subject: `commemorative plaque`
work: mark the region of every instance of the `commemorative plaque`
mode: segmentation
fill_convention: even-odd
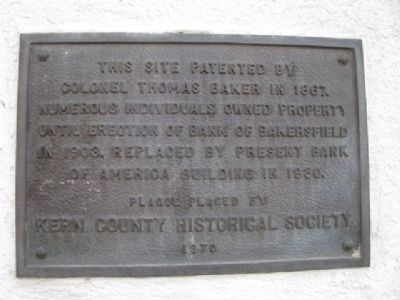
[[[369,217],[367,140],[362,47],[360,41],[316,38],[208,35],[74,34],[28,34],[21,37],[18,113],[17,177],[17,275],[29,277],[106,276],[149,276],[265,272],[369,266]]]

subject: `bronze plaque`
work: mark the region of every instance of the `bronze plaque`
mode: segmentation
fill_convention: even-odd
[[[70,34],[30,34],[21,36],[18,114],[17,179],[17,275],[31,277],[104,276],[145,276],[265,272],[364,266],[369,265],[369,213],[366,115],[361,41],[315,38],[211,35]]]

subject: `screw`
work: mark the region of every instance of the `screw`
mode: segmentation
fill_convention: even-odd
[[[342,247],[344,251],[349,252],[353,250],[353,243],[350,241],[343,243]]]
[[[42,247],[38,247],[36,250],[36,257],[39,259],[45,259],[47,256],[47,251]]]
[[[49,56],[49,52],[45,50],[41,50],[43,51],[39,51],[37,54],[37,58],[38,56],[39,61],[43,62],[47,61],[47,60]]]
[[[338,62],[342,65],[348,65],[346,64],[350,61],[349,60],[347,57],[341,56],[338,58]]]

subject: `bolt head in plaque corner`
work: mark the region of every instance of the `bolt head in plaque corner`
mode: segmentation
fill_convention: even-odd
[[[35,58],[36,58],[38,62],[42,63],[46,63],[48,61],[50,54],[48,50],[42,47],[35,47],[33,50],[33,54]]]

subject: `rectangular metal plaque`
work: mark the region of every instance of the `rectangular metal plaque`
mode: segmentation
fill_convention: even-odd
[[[265,272],[369,266],[369,202],[366,115],[361,41],[315,38],[207,35],[71,34],[30,34],[21,36],[18,114],[17,177],[17,275],[32,277],[107,276],[145,276]]]

